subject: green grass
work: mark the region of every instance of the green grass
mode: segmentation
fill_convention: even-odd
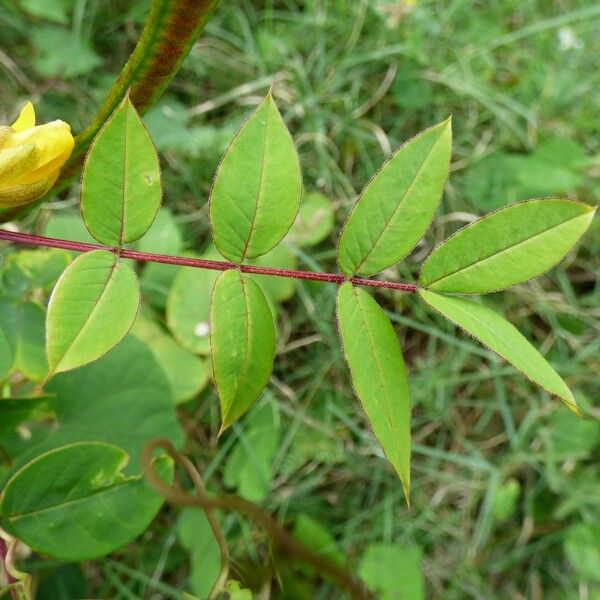
[[[391,151],[417,131],[452,114],[454,134],[453,171],[436,222],[415,253],[396,269],[399,277],[411,280],[433,245],[476,216],[512,201],[555,193],[592,202],[599,197],[600,139],[600,10],[593,0],[416,1],[274,0],[262,2],[223,3],[168,92],[147,119],[161,152],[167,202],[185,228],[188,248],[201,248],[209,236],[206,201],[213,171],[233,132],[271,84],[300,151],[306,189],[323,191],[336,203],[338,231],[357,193]],[[492,301],[558,368],[586,409],[588,420],[579,421],[483,348],[428,311],[415,298],[385,293],[381,297],[398,329],[411,377],[414,441],[412,510],[406,510],[400,485],[371,434],[352,391],[336,337],[333,287],[300,282],[295,297],[281,307],[276,369],[266,400],[278,415],[269,435],[279,435],[263,505],[287,521],[304,512],[320,522],[334,537],[351,565],[357,565],[367,545],[380,542],[421,546],[428,597],[450,599],[600,598],[600,587],[565,556],[564,542],[575,524],[596,524],[600,518],[600,410],[599,229],[597,221],[574,255],[539,280],[493,296]],[[135,40],[148,3],[64,1],[66,23],[54,24],[21,11],[21,3],[0,2],[0,95],[7,114],[28,96],[37,102],[43,119],[62,118],[78,130],[90,117]],[[173,537],[178,512],[167,508],[147,536],[112,557],[83,566],[88,598],[178,598],[188,586],[188,554]],[[210,388],[181,409],[189,433],[188,446],[213,492],[224,491],[223,474],[230,453],[252,433],[245,418],[217,443],[218,402]],[[236,575],[258,590],[273,573],[264,568],[269,549],[264,534],[234,515],[222,515]],[[48,63],[45,42],[51,27],[66,31],[100,58],[102,66],[86,69],[77,77],[61,79]],[[316,248],[297,251],[301,269],[335,269],[335,234]],[[309,579],[309,598],[340,598],[329,584]],[[43,578],[39,597],[77,598],[76,583],[60,597]],[[511,501],[503,485],[518,480],[521,493]],[[73,204],[75,189],[55,207]],[[36,572],[45,565],[39,561],[28,565]]]

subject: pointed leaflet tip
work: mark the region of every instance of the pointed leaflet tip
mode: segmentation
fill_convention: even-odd
[[[419,133],[396,150],[365,187],[350,213],[342,229],[338,244],[338,263],[341,271],[347,275],[370,276],[389,268],[409,254],[423,236],[432,220],[440,200],[449,172],[452,139],[451,124],[449,119]]]
[[[398,474],[408,503],[410,487],[410,457],[411,449],[410,426],[410,398],[406,370],[397,336],[389,320],[377,302],[365,291],[346,282],[339,288],[337,300],[337,320],[343,354],[348,365],[354,390],[363,407],[375,436],[381,445],[387,458]]]

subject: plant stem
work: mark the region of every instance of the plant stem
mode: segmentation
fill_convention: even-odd
[[[320,576],[328,577],[347,592],[352,600],[374,600],[374,596],[367,588],[350,570],[302,544],[277,521],[270,513],[259,506],[236,496],[210,496],[206,494],[200,474],[189,459],[175,449],[172,443],[164,438],[154,438],[148,442],[142,451],[141,463],[144,474],[151,486],[171,504],[178,507],[193,507],[208,511],[216,509],[229,509],[245,515],[264,528],[277,548],[289,557],[293,557],[313,567]],[[181,467],[185,470],[194,483],[197,494],[193,496],[184,491],[175,484],[170,486],[160,478],[154,469],[152,460],[153,452],[158,449],[162,449]],[[220,545],[226,542],[217,526],[217,538]]]
[[[7,566],[7,562],[8,548],[5,540],[0,536],[0,558],[5,575],[8,587],[17,582],[11,575]],[[15,589],[10,589],[12,600],[17,600],[17,593]]]
[[[177,72],[217,6],[218,0],[152,0],[150,11],[139,40],[129,59],[111,88],[91,123],[75,137],[75,147],[68,162],[61,171],[59,185],[63,187],[77,172],[83,161],[83,157],[96,134],[116,108],[129,90],[129,95],[138,112],[142,114],[155,103]]]
[[[159,254],[135,251],[97,244],[77,242],[18,232],[0,230],[0,240],[4,240],[19,244],[66,249],[81,252],[85,252],[99,249],[111,252],[123,258],[133,259],[142,262],[151,262],[221,271],[236,269],[246,273],[334,283],[339,285],[349,281],[355,285],[391,289],[409,293],[417,292],[418,286],[411,283],[383,281],[358,277],[348,277],[342,274],[282,269],[252,265],[238,264],[225,261],[211,260]]]

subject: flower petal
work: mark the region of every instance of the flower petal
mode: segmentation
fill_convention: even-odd
[[[23,108],[15,122],[11,126],[13,130],[17,131],[21,131],[35,126],[35,111],[32,104],[29,100]]]
[[[32,165],[37,164],[37,157],[39,153],[35,145],[30,144],[9,148],[5,147],[0,150],[0,189],[8,185],[17,183],[21,183],[20,178],[26,177],[32,169]]]
[[[30,163],[26,174],[14,180],[14,183],[28,184],[44,177],[56,169],[61,167],[70,155],[75,144],[68,124],[61,121],[53,121],[53,122],[15,133],[5,142],[4,149],[30,144],[34,144],[36,149],[35,159]]]
[[[5,187],[0,187],[0,208],[10,208],[27,204],[43,196],[51,189],[59,175],[59,170],[56,171],[43,179],[30,184],[22,184]]]

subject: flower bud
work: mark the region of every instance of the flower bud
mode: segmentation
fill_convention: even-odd
[[[12,126],[0,126],[0,208],[10,208],[27,204],[41,197],[52,188],[57,179],[61,168],[71,154],[74,144],[69,125],[63,121],[57,120],[43,125],[35,126],[35,113],[32,104],[28,102]]]

